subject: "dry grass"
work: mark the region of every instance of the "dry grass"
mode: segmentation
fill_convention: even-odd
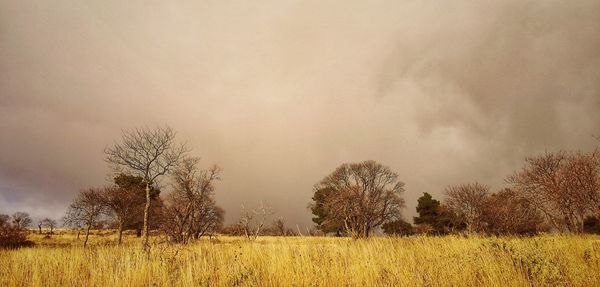
[[[80,247],[82,240],[77,241],[71,231],[60,231],[58,235],[46,240],[41,235],[29,235],[39,246],[18,250],[0,251],[0,286],[273,286],[529,286],[533,285],[560,286],[600,286],[600,236],[543,236],[531,238],[478,238],[444,237],[378,238],[357,241],[342,238],[296,237],[281,238],[263,237],[252,243],[236,237],[220,237],[214,241],[205,240],[186,246],[155,244],[149,256],[140,249],[138,239],[128,235],[124,246],[115,246],[115,235],[106,233],[94,235],[90,241],[92,246],[86,249]]]

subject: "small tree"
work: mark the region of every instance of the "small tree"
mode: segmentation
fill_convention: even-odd
[[[417,205],[416,210],[419,215],[418,217],[414,217],[413,220],[415,224],[426,224],[435,225],[438,219],[439,213],[440,202],[432,198],[430,194],[425,192],[418,200],[418,204]]]
[[[118,239],[118,244],[122,244],[122,234],[125,227],[136,220],[142,213],[145,200],[144,196],[141,194],[136,194],[136,190],[127,189],[116,186],[113,186],[102,189],[101,194],[101,198],[103,203],[108,209],[110,215],[114,220],[117,225]]]
[[[138,237],[142,236],[143,225],[144,221],[144,211],[146,198],[145,193],[146,185],[142,177],[124,174],[121,173],[114,177],[113,181],[120,190],[120,192],[126,193],[124,197],[126,201],[128,198],[130,201],[126,209],[121,211],[127,213],[126,216],[123,230],[129,230],[134,229]],[[149,227],[150,229],[157,228],[161,223],[157,221],[161,218],[163,204],[161,198],[160,199],[161,190],[154,185],[151,186],[150,195],[152,202],[149,217],[155,219],[150,222]],[[112,214],[113,220],[118,221],[116,214]]]
[[[406,236],[411,235],[415,232],[413,230],[413,226],[409,223],[401,219],[385,223],[382,227],[385,234],[389,235],[400,236]]]
[[[13,223],[12,224],[11,219],[8,215],[0,214],[0,249],[7,248],[16,248],[33,245],[33,242],[27,240],[26,235],[23,229],[18,227]]]
[[[183,159],[179,165],[175,168],[172,174],[173,190],[167,197],[163,225],[163,231],[169,236],[172,241],[179,243],[185,243],[193,239],[197,239],[206,234],[212,234],[221,228],[224,220],[224,210],[216,205],[214,198],[214,182],[220,180],[221,169],[215,165],[211,168],[207,170],[201,170],[198,166],[199,158],[192,157]]]
[[[149,227],[149,216],[151,208],[151,188],[160,177],[171,172],[187,151],[186,145],[175,145],[175,133],[170,127],[159,127],[154,129],[140,128],[124,131],[122,135],[122,139],[121,143],[115,143],[113,147],[105,149],[106,160],[116,172],[136,175],[142,177],[146,186],[146,200],[144,209],[143,238],[143,245],[144,249],[148,249]]]
[[[275,235],[280,236],[284,236],[288,233],[287,232],[285,225],[285,222],[283,218],[281,217],[280,217],[275,220],[274,220],[272,224],[272,228],[275,233]]]
[[[545,230],[544,219],[540,212],[531,205],[520,193],[510,189],[504,189],[489,196],[484,213],[483,219],[486,223],[486,230],[490,233],[498,235],[504,234],[519,235],[533,235]]]
[[[56,220],[48,218],[43,218],[45,219],[41,220],[40,224],[46,228],[48,228],[50,229],[50,233],[48,234],[54,234],[53,231],[57,224]]]
[[[86,246],[89,238],[90,229],[101,220],[102,215],[106,215],[108,212],[105,204],[104,204],[100,190],[94,188],[90,188],[80,192],[69,206],[64,220],[64,224],[70,226],[85,226],[86,228],[84,247]]]
[[[17,212],[12,215],[12,221],[14,225],[17,229],[24,229],[28,227],[32,222],[32,220],[29,215],[28,213],[22,212]]]
[[[466,225],[467,232],[470,233],[483,231],[484,225],[483,218],[486,206],[487,199],[489,195],[489,187],[488,187],[476,182],[474,183],[457,185],[447,187],[445,191],[446,197],[445,203],[450,211],[457,215]]]
[[[273,209],[269,206],[261,202],[257,209],[251,210],[246,209],[244,205],[242,205],[241,216],[240,214],[239,224],[242,228],[245,236],[248,240],[255,240],[261,233],[261,231],[265,224],[266,218],[274,213]]]

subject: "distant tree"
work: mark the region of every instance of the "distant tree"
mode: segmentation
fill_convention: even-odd
[[[131,204],[134,205],[127,208],[128,216],[127,214],[123,230],[136,230],[136,234],[139,238],[142,234],[144,219],[144,211],[146,198],[145,191],[146,185],[142,177],[120,173],[113,178],[114,183],[122,192],[127,193],[125,199],[131,198]],[[149,217],[154,219],[149,224],[150,229],[159,228],[163,204],[160,197],[161,191],[155,184],[150,187],[150,196],[152,202]],[[114,213],[112,218],[116,219]]]
[[[0,214],[0,249],[11,248],[16,248],[33,245],[33,242],[29,241],[26,237],[26,233],[23,229],[12,222],[9,216],[4,214]]]
[[[522,170],[507,178],[507,182],[511,183],[516,190],[522,193],[531,206],[541,212],[555,229],[562,232],[579,233],[583,231],[583,224],[586,217],[592,215],[600,213],[600,150],[589,153],[570,153],[563,151],[554,153],[548,152],[540,156],[527,158],[526,163]]]
[[[145,183],[146,199],[144,211],[143,236],[143,245],[144,249],[148,249],[149,227],[149,219],[152,201],[151,196],[151,188],[156,182],[158,178],[171,172],[187,151],[185,145],[176,146],[175,141],[175,133],[170,127],[159,127],[154,129],[140,128],[124,131],[122,135],[122,139],[121,143],[116,143],[113,147],[105,149],[106,156],[106,161],[111,165],[114,170],[120,173],[135,175],[142,177]]]
[[[545,230],[544,218],[541,213],[530,204],[519,192],[508,188],[490,195],[487,201],[483,219],[486,223],[486,228],[488,232],[498,235],[506,234],[517,235],[533,235]]]
[[[244,236],[249,240],[254,240],[260,235],[263,228],[265,224],[267,217],[274,213],[273,209],[269,206],[261,202],[258,208],[253,210],[248,210],[243,204],[238,223],[241,227],[243,231]]]
[[[464,229],[464,224],[454,213],[449,210],[447,206],[441,204],[440,201],[436,200],[428,193],[424,193],[418,200],[416,210],[419,216],[413,217],[413,221],[417,226],[424,225],[428,227],[419,228],[420,233],[433,234],[439,235],[451,233],[460,230]]]
[[[401,219],[400,219],[393,221],[384,223],[382,227],[385,234],[389,235],[404,236],[412,235],[414,233],[413,228],[413,226],[409,223]]]
[[[431,227],[431,233],[438,234],[444,234],[449,232],[453,229],[455,221],[450,218],[451,214],[447,212],[443,212],[444,210],[441,205],[439,201],[434,199],[430,194],[425,192],[418,200],[416,210],[419,216],[413,218],[413,222],[417,225],[421,225],[425,224]]]
[[[448,234],[463,231],[466,229],[466,224],[464,219],[460,217],[454,212],[445,204],[441,204],[439,208],[439,216],[436,225],[432,231],[438,234]]]
[[[476,182],[474,183],[457,185],[453,186],[448,186],[445,190],[446,200],[445,198],[445,203],[450,211],[455,214],[458,218],[466,224],[467,233],[480,232],[484,230],[483,218],[485,212],[487,199],[489,195],[489,187],[488,187]]]
[[[190,158],[185,158],[174,170],[172,175],[173,191],[168,195],[164,212],[163,231],[168,234],[172,241],[180,243],[185,243],[192,239],[197,239],[206,234],[211,234],[222,228],[224,217],[224,210],[216,205],[214,198],[214,185],[215,181],[220,180],[221,169],[216,165],[208,170],[203,170],[198,167],[199,159],[194,157]]]
[[[37,226],[38,226],[39,234],[43,234],[42,233],[43,220],[39,220]]]
[[[46,228],[48,228],[50,229],[50,233],[48,234],[53,234],[53,230],[57,225],[57,221],[53,219],[47,218],[43,218],[45,219],[41,220],[40,224]]]
[[[276,236],[284,236],[288,233],[287,232],[285,225],[285,222],[283,218],[282,217],[278,217],[280,218],[275,219],[272,224],[272,228]]]
[[[30,217],[28,213],[22,212],[17,212],[12,215],[12,221],[14,225],[17,229],[24,229],[27,227],[32,223],[32,219]]]
[[[342,224],[345,232],[355,238],[362,237],[368,237],[374,229],[385,223],[401,218],[401,211],[404,206],[404,201],[401,196],[404,184],[398,180],[398,175],[389,168],[374,161],[367,161],[358,163],[343,164],[313,187],[315,194],[311,209],[315,211],[322,230],[332,230]]]
[[[138,190],[132,189],[122,188],[118,186],[110,186],[101,190],[101,198],[103,203],[108,209],[110,215],[114,220],[117,226],[118,238],[118,244],[122,244],[122,235],[123,231],[129,224],[133,224],[143,213],[143,208],[145,199],[142,193],[137,193]]]
[[[80,191],[69,206],[63,223],[68,226],[85,226],[86,228],[84,247],[86,246],[89,238],[90,229],[99,221],[100,221],[102,216],[108,213],[106,206],[103,201],[102,195],[100,189],[90,188],[89,189]]]
[[[440,203],[438,200],[433,199],[429,193],[425,192],[418,200],[418,204],[417,205],[416,210],[419,216],[413,218],[414,224],[429,224],[433,226],[437,223],[439,215],[439,211]]]
[[[223,227],[220,231],[223,234],[233,236],[245,236],[244,227],[238,222],[231,224]]]

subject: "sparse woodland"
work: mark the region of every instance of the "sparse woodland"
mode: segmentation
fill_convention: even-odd
[[[35,222],[25,211],[0,217],[0,282],[1,286],[58,286],[73,285],[96,286],[105,285],[118,286],[306,286],[478,286],[485,285],[508,286],[596,286],[600,284],[600,236],[600,206],[600,150],[547,152],[526,158],[521,169],[505,177],[505,186],[496,192],[481,182],[458,183],[443,188],[443,197],[436,199],[427,191],[418,199],[415,217],[410,221],[402,216],[406,204],[402,194],[411,191],[405,187],[405,179],[389,167],[371,160],[341,165],[314,185],[312,201],[307,204],[313,215],[314,229],[290,228],[265,201],[254,208],[242,207],[238,221],[228,225],[224,222],[225,210],[219,206],[215,198],[224,170],[216,165],[206,165],[185,145],[178,142],[175,132],[167,126],[153,129],[141,128],[124,131],[121,139],[105,149],[106,159],[114,180],[105,186],[85,188],[76,194],[61,221],[45,218]]]

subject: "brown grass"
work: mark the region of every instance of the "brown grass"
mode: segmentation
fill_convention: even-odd
[[[154,244],[149,255],[140,249],[139,239],[129,234],[123,246],[115,246],[116,238],[112,232],[96,233],[91,239],[91,248],[81,248],[82,240],[77,241],[72,231],[59,230],[51,239],[33,233],[29,238],[37,243],[37,247],[0,251],[0,286],[304,286],[562,286],[600,286],[600,236],[560,236],[548,235],[529,238],[467,238],[455,236],[445,237],[373,238],[366,240],[353,240],[345,238],[305,237],[262,237],[252,243],[237,237],[220,237],[216,240],[203,240],[186,246]]]

